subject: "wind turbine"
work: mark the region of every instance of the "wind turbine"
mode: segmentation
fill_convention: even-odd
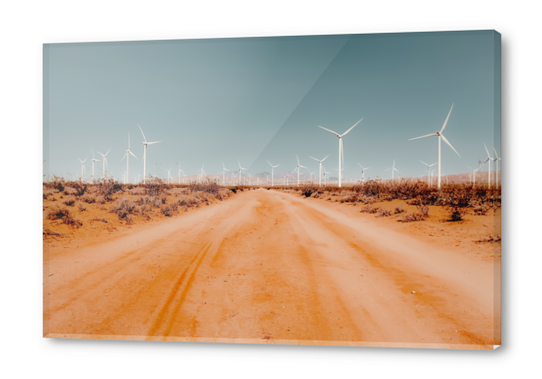
[[[327,172],[324,166],[322,166],[322,170],[324,175],[325,181],[325,186],[327,186],[327,179],[329,172]]]
[[[428,184],[429,188],[431,186],[430,171],[432,169],[429,169],[437,163],[434,163],[430,165],[420,160],[420,162],[427,166],[428,170]]]
[[[147,146],[161,142],[162,141],[147,142],[146,138],[139,124],[138,123],[138,127],[139,127],[144,139],[144,142],[141,143],[144,145],[144,154],[143,158],[144,164],[144,179],[143,181],[145,185],[146,183],[146,160]]]
[[[499,157],[498,156],[495,147],[494,149],[495,154],[495,158],[494,160],[496,164],[496,179],[495,186],[498,187],[499,179],[499,165],[498,161],[502,159]]]
[[[483,163],[485,164],[487,161],[488,165],[488,188],[492,187],[491,186],[491,176],[490,178],[491,170],[491,161],[493,160],[490,155],[485,144],[484,145],[488,158]]]
[[[168,186],[170,183],[170,176],[171,168],[166,170],[168,173]]]
[[[83,160],[79,159],[79,160],[81,164],[81,177],[80,179],[82,183],[84,175],[85,163],[87,158],[84,159],[86,160]]]
[[[272,174],[271,176],[272,178],[272,182],[271,186],[274,186],[274,168],[278,167],[279,165],[280,167],[280,164],[273,166],[268,160],[267,163],[271,166],[272,170]]]
[[[319,160],[311,156],[308,156],[311,158],[319,162],[319,187],[321,186],[322,168],[322,162],[330,156],[328,154],[326,157],[321,160]]]
[[[99,161],[99,160],[94,158],[93,150],[91,148],[92,156],[93,156],[92,161],[92,180],[93,182],[95,178],[94,173],[94,165],[95,161]]]
[[[246,168],[242,168],[242,166],[241,166],[239,161],[238,160],[239,170],[238,169],[239,173],[238,185],[241,185],[242,170],[246,170]]]
[[[476,173],[480,168],[482,166],[480,166],[476,169],[474,169],[469,166],[469,169],[473,170],[472,175],[472,179],[471,181],[474,188],[475,184]]]
[[[230,170],[226,168],[225,167],[224,162],[222,162],[223,164],[223,187],[225,184],[225,172]]]
[[[364,181],[364,171],[369,169],[369,167],[365,168],[359,163],[357,164],[361,167],[362,171],[362,181]]]
[[[342,138],[343,137],[351,131],[355,126],[361,122],[363,118],[362,118],[355,124],[344,133],[341,135],[329,129],[319,126],[320,128],[325,130],[336,135],[339,140],[339,167],[338,172],[339,170],[339,187],[341,187],[342,170],[341,167],[342,163],[344,159],[343,145]]]
[[[179,184],[181,184],[182,173],[184,172],[180,167],[180,165],[178,169],[179,179]]]
[[[108,154],[110,150],[110,148],[106,154],[103,154],[99,152],[97,153],[100,154],[102,157],[103,167],[103,171],[102,178],[105,179],[105,168],[107,164],[107,160],[106,157]]]
[[[130,137],[128,132],[128,140],[129,144],[125,154],[121,160],[125,158],[125,156],[127,160],[126,179],[127,184],[129,181],[129,155],[131,155],[135,157],[137,160],[137,158],[130,149]]]
[[[422,136],[409,139],[409,140],[413,140],[428,137],[434,136],[438,136],[438,187],[440,190],[441,184],[441,139],[448,145],[449,145],[456,154],[461,157],[459,154],[451,144],[444,136],[442,133],[446,126],[454,105],[453,103],[444,123],[440,131],[430,134]]]
[[[197,170],[200,171],[200,179],[202,182],[203,178],[202,178],[205,173],[204,168],[204,164],[203,164],[201,169]]]
[[[395,167],[395,161],[394,159],[392,167],[389,168],[384,171],[386,171],[391,169],[392,177],[393,180],[394,178],[394,173],[396,170],[399,174],[400,172]]]
[[[299,180],[300,168],[307,168],[307,167],[300,165],[298,156],[296,154],[297,164],[297,165],[295,169],[294,170],[294,171],[297,170],[297,185],[299,188]]]

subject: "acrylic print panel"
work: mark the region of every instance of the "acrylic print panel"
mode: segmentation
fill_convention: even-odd
[[[43,213],[44,337],[71,338],[478,349],[492,349],[500,344],[500,216],[501,212],[500,87],[500,35],[494,31],[448,32],[57,44],[44,45],[44,156]]]

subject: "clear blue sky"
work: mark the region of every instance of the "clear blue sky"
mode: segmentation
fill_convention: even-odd
[[[437,158],[437,141],[435,137],[413,141],[407,139],[439,131],[453,102],[454,108],[444,134],[460,154],[460,159],[446,144],[442,146],[443,175],[467,172],[485,157],[484,144],[500,153],[500,102],[500,37],[492,31],[288,37],[66,44],[44,45],[44,174],[79,175],[79,159],[87,159],[86,177],[90,175],[91,150],[105,152],[111,148],[108,158],[109,170],[120,180],[127,164],[121,159],[131,136],[131,149],[140,160],[130,160],[130,180],[142,170],[143,145],[138,123],[142,127],[148,140],[163,142],[148,147],[147,172],[165,178],[169,167],[176,176],[177,163],[191,176],[204,164],[207,174],[221,173],[222,160],[228,169],[236,169],[238,159],[251,175],[271,170],[265,160],[281,165],[274,173],[294,170],[296,153],[309,171],[317,171],[318,165],[309,155],[321,158],[331,154],[324,164],[329,172],[338,167],[338,139],[317,125],[342,133],[360,119],[364,119],[344,139],[345,164],[344,177],[360,177],[358,162],[371,168],[365,176],[389,177],[389,171],[384,172],[396,159],[396,166],[404,176],[423,176],[427,171],[419,160],[434,164]],[[97,162],[96,176],[101,175],[101,162]]]

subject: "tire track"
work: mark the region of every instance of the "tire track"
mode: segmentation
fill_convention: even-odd
[[[195,256],[176,281],[169,295],[161,309],[158,313],[153,324],[148,333],[149,337],[160,335],[161,336],[168,336],[171,331],[177,315],[195,278],[195,274],[212,245],[212,241],[201,249]],[[165,331],[162,333],[158,332],[165,324]],[[169,312],[172,305],[175,299],[176,301],[174,308]],[[189,275],[188,280],[184,281],[187,275]],[[194,267],[194,262],[198,260],[195,265]]]

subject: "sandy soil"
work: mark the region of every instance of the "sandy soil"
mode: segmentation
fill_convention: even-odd
[[[479,224],[493,222],[491,215],[453,225],[435,220],[405,224],[359,212],[361,208],[277,191],[261,189],[239,193],[228,200],[169,219],[131,227],[99,238],[47,239],[44,245],[44,336],[51,337],[311,344],[427,347],[489,349],[500,344],[499,278],[500,256],[490,243],[477,243],[478,238],[487,234]]]

